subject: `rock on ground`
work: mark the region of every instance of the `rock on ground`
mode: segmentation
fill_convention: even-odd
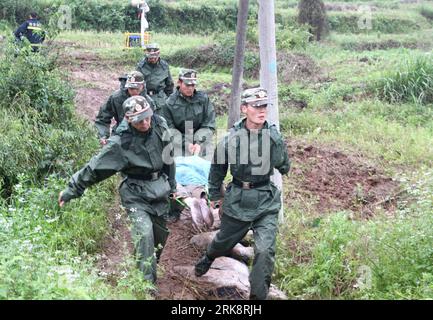
[[[226,257],[220,257],[215,260],[207,273],[199,278],[194,275],[194,266],[178,266],[174,267],[174,271],[188,278],[192,281],[206,283],[208,286],[207,292],[210,298],[227,299],[235,300],[244,299],[248,299],[250,290],[249,278],[249,271],[246,265],[234,259]],[[273,286],[271,286],[268,297],[268,299],[277,300],[287,299],[287,297],[280,291]]]

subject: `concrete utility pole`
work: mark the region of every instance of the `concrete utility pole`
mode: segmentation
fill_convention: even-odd
[[[150,11],[150,9],[146,1],[147,0],[131,0],[131,4],[132,6],[136,6],[141,12],[141,26],[140,30],[141,38],[141,47],[145,49],[145,41],[144,37],[145,31],[149,26],[148,22],[146,18],[146,13]]]
[[[259,28],[260,64],[261,62],[260,77],[260,83],[263,88],[267,89],[268,95],[271,105],[268,112],[268,119],[271,124],[275,124],[279,130],[278,88],[276,51],[275,22],[275,17],[274,0],[258,0],[259,6],[258,22]],[[280,173],[275,169],[272,178],[272,180],[282,192],[282,201],[283,197],[282,178]],[[279,222],[283,223],[283,205],[279,215]]]
[[[239,120],[240,116],[240,98],[242,89],[242,85],[244,64],[245,48],[248,16],[249,0],[239,0],[237,22],[237,30],[236,41],[235,56],[233,65],[232,84],[232,90],[230,99],[228,123],[228,128],[231,128],[235,122]]]
[[[145,48],[145,41],[144,37],[145,31],[149,26],[148,22],[146,18],[146,13],[150,11],[150,9],[146,1],[142,1],[142,4],[140,5],[141,13],[141,47],[144,48]]]

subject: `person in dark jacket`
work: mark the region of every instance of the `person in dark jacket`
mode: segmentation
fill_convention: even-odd
[[[146,45],[146,57],[137,64],[137,71],[141,72],[144,76],[147,88],[147,92],[156,103],[157,109],[161,109],[164,107],[167,97],[173,93],[174,87],[174,83],[170,71],[168,63],[164,60],[160,58],[160,48],[158,44],[155,43]]]
[[[33,12],[29,14],[29,19],[27,20],[18,27],[14,33],[14,35],[18,42],[21,42],[25,38],[30,42],[33,52],[38,52],[39,48],[45,39],[45,34],[42,28],[42,24],[40,23],[37,13]]]

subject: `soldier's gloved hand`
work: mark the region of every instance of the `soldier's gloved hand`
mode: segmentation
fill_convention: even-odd
[[[104,136],[102,139],[101,137],[99,141],[101,146],[102,146],[106,145],[108,141],[107,140]]]
[[[188,148],[190,153],[194,155],[198,155],[199,154],[201,150],[201,146],[198,144],[189,144]]]

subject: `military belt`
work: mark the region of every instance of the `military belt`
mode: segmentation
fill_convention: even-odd
[[[232,183],[244,189],[251,189],[261,187],[269,184],[270,183],[270,179],[268,179],[258,182],[247,182],[239,180],[235,178],[233,178]]]
[[[145,175],[140,175],[128,174],[127,177],[132,179],[143,180],[154,180],[158,179],[161,175],[161,172],[159,171],[157,172],[153,172],[149,174]]]

